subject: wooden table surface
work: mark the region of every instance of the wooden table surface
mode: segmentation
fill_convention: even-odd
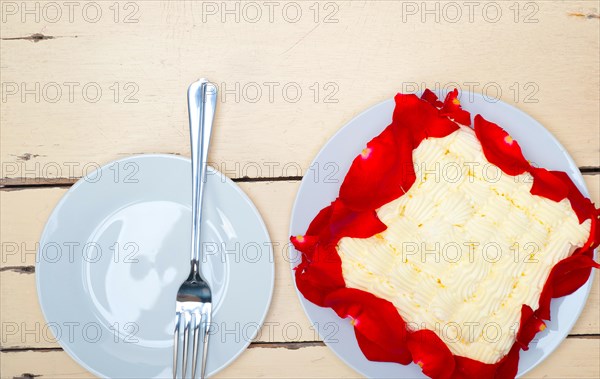
[[[221,95],[210,158],[214,166],[238,182],[259,208],[274,241],[281,246],[286,242],[290,211],[301,177],[310,172],[310,162],[321,147],[341,126],[361,111],[401,91],[455,86],[514,104],[544,124],[568,150],[583,173],[594,202],[600,201],[599,1],[514,1],[504,2],[298,1],[259,2],[177,1],[2,2],[1,39],[1,223],[2,257],[0,269],[1,314],[0,377],[5,378],[80,378],[93,376],[72,360],[49,336],[38,305],[34,281],[35,248],[44,224],[57,201],[80,176],[114,159],[155,152],[189,156],[186,93],[187,85],[203,75],[218,84]],[[341,362],[318,338],[300,306],[282,250],[276,250],[276,285],[267,325],[245,353],[218,375],[223,378],[254,377],[280,378],[357,377],[357,373]],[[526,376],[533,378],[600,378],[600,287],[597,274],[586,308],[569,336],[548,359]],[[300,333],[288,333],[290,324]]]

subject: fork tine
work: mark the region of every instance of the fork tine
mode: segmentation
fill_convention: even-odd
[[[183,346],[182,353],[183,357],[182,368],[182,378],[186,378],[188,355],[189,333],[191,318],[190,312],[184,312],[184,323]]]
[[[208,347],[209,336],[208,331],[209,333],[209,327],[211,323],[211,307],[212,307],[211,303],[205,303],[205,309],[202,310],[203,315],[205,318],[203,325],[203,334],[204,332],[203,339],[204,337],[203,346],[202,356],[201,375],[201,379],[205,379],[206,366]]]
[[[199,335],[198,331],[202,323],[202,315],[196,311],[193,315],[194,324],[193,337],[193,344],[192,349],[193,347],[192,360],[192,378],[195,379],[196,377],[196,373],[198,353],[198,343]]]
[[[176,320],[174,333],[173,364],[173,378],[175,379],[177,378],[178,364],[178,357],[180,334],[179,335],[180,325],[180,321],[181,315],[178,311],[176,314],[175,320]]]

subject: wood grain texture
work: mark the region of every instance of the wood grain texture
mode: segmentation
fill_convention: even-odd
[[[485,2],[472,11],[462,6],[459,20],[445,2],[432,3],[433,14],[425,13],[420,2],[409,2],[416,10],[399,1],[355,1],[333,2],[330,9],[320,3],[318,16],[309,1],[279,2],[271,21],[266,8],[256,23],[241,7],[238,15],[225,15],[220,1],[215,15],[206,10],[206,2],[183,1],[171,2],[135,2],[137,23],[123,23],[124,16],[133,12],[121,2],[116,23],[113,2],[99,2],[103,15],[96,23],[86,22],[78,8],[71,23],[66,16],[54,23],[41,16],[39,23],[31,16],[22,22],[22,14],[7,16],[1,31],[2,43],[0,59],[3,85],[1,155],[3,183],[39,183],[56,178],[78,177],[105,162],[132,154],[153,152],[189,154],[185,87],[200,75],[207,76],[222,89],[210,160],[230,177],[297,176],[307,172],[311,159],[331,135],[359,112],[400,92],[416,87],[457,86],[486,94],[491,98],[500,97],[538,119],[564,144],[579,166],[600,167],[599,91],[598,19],[570,16],[570,12],[586,12],[598,4],[586,1],[565,2],[555,1],[520,3],[516,21],[512,2],[497,2],[483,14]],[[282,10],[290,4],[297,4],[303,14],[296,23],[282,15]],[[32,42],[34,32],[55,38]]]
[[[215,377],[220,378],[252,378],[256,377],[267,378],[357,378],[361,376],[346,365],[325,346],[314,346],[302,347],[295,350],[283,348],[263,348],[254,346],[246,351],[234,362]],[[549,378],[564,379],[573,378],[580,379],[600,377],[600,362],[596,359],[600,352],[600,339],[569,338],[563,342],[551,356],[523,378]],[[4,367],[1,378],[24,378],[28,374],[38,375],[42,373],[44,378],[93,378],[93,376],[78,365],[63,351],[26,351],[22,352],[0,352]]]

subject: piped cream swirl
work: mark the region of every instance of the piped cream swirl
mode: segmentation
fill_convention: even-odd
[[[480,144],[471,128],[463,127],[444,138],[424,140],[412,154],[418,178],[406,194],[377,210],[378,216],[387,226],[387,231],[366,239],[343,238],[338,245],[344,279],[349,287],[365,290],[393,303],[412,329],[432,329],[449,347],[454,354],[493,364],[507,354],[515,340],[523,303],[536,310],[541,291],[553,266],[584,244],[590,234],[590,220],[580,224],[568,201],[557,202],[530,194],[533,178],[527,173],[516,176],[507,175],[486,160]]]

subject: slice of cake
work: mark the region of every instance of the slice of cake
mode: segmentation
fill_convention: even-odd
[[[307,299],[321,306],[332,307],[342,318],[351,317],[360,347],[368,359],[406,364],[412,361],[419,364],[425,373],[434,378],[503,378],[516,376],[519,351],[526,348],[536,333],[544,329],[549,316],[550,300],[573,292],[587,281],[592,267],[600,267],[593,261],[593,250],[600,241],[599,210],[580,193],[565,173],[536,168],[524,158],[516,141],[498,126],[476,115],[474,129],[470,127],[470,115],[460,107],[455,89],[442,104],[430,90],[421,97],[398,94],[392,124],[370,142],[353,163],[341,187],[339,198],[318,214],[304,235],[291,238],[296,248],[303,253],[303,261],[296,269],[297,286]]]

